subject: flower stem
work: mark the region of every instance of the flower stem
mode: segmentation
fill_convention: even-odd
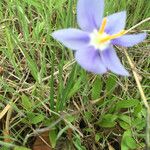
[[[126,33],[131,31],[142,24],[150,20],[150,17],[149,17],[145,19],[140,22],[132,27],[130,29],[126,30]]]

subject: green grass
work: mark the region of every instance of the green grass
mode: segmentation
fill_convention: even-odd
[[[144,149],[146,133],[146,110],[143,105],[139,92],[137,88],[127,59],[122,51],[117,51],[124,65],[127,67],[131,74],[129,78],[120,77],[111,73],[101,76],[90,74],[83,70],[73,59],[73,53],[57,42],[52,39],[51,34],[54,30],[70,27],[77,27],[76,18],[76,6],[77,0],[6,0],[0,0],[0,65],[4,70],[0,75],[0,110],[2,111],[9,102],[12,107],[0,121],[0,141],[1,149],[8,149],[20,146],[31,148],[37,134],[47,130],[49,131],[50,141],[51,145],[57,149],[61,145],[61,150],[71,150],[75,149],[80,150],[95,150],[108,149],[108,144],[115,148],[122,147],[122,150],[135,149]],[[150,0],[105,0],[106,3],[105,10],[106,15],[123,10],[127,10],[128,17],[127,22],[127,29],[150,16]],[[127,49],[134,62],[141,79],[142,86],[146,96],[150,100],[149,86],[150,78],[149,70],[150,64],[148,43],[149,44],[148,38],[143,44]],[[150,23],[146,22],[133,31],[135,32],[149,30]],[[68,130],[70,127],[72,132],[70,138]],[[9,130],[9,134],[5,136],[4,131]]]

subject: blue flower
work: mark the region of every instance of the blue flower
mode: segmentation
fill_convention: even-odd
[[[63,44],[67,47],[75,51],[75,58],[78,63],[86,70],[98,74],[103,74],[107,72],[107,71],[111,71],[119,75],[127,76],[129,75],[128,71],[124,68],[119,59],[112,45],[124,46],[125,47],[130,47],[139,43],[143,41],[146,37],[146,33],[142,33],[129,35],[124,29],[126,21],[126,11],[119,12],[103,18],[104,4],[104,0],[78,0],[77,9],[77,22],[81,30],[72,28],[64,29],[56,31],[52,33],[53,38],[54,38]]]

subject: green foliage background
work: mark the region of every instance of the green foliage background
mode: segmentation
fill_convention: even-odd
[[[131,69],[123,52],[124,51],[116,50],[122,62],[130,72],[131,76],[127,78],[117,76],[111,73],[101,76],[88,73],[81,68],[74,60],[73,53],[57,42],[52,39],[51,34],[54,30],[71,27],[77,27],[76,18],[76,6],[77,0],[0,0],[0,65],[3,69],[0,75],[0,106],[1,112],[9,102],[12,107],[4,117],[0,121],[0,141],[1,149],[8,149],[12,148],[19,149],[31,148],[37,134],[42,132],[42,129],[49,129],[49,139],[52,147],[58,149],[71,150],[75,149],[80,150],[96,150],[107,149],[111,146],[117,149],[119,146],[122,150],[137,149],[144,149],[146,133],[145,131],[146,123],[146,111],[144,107],[134,80]],[[127,28],[129,28],[146,18],[150,17],[150,0],[105,0],[105,15],[123,10],[127,10]],[[150,66],[149,37],[143,43],[127,50],[134,61],[146,96],[149,101],[150,95],[149,89],[150,75],[149,70]],[[150,23],[146,22],[138,27],[133,32],[137,32],[147,31],[149,34],[150,27]],[[8,135],[3,134],[6,129],[11,133]],[[71,137],[69,137],[69,129],[71,129]],[[5,141],[9,138],[9,142]],[[24,146],[18,148],[17,146]]]

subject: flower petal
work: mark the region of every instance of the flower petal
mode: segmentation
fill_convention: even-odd
[[[139,34],[125,35],[116,39],[112,40],[112,42],[110,42],[114,45],[117,45],[127,47],[131,47],[143,41],[146,37],[146,33],[141,33]]]
[[[98,74],[102,74],[106,72],[107,72],[107,70],[102,61],[98,51],[94,49],[91,47],[80,51],[76,51],[75,56],[76,59],[79,64],[86,70],[90,72],[92,72]]]
[[[109,34],[114,34],[119,32],[125,28],[126,20],[126,11],[122,11],[122,12],[115,13],[107,17],[107,23],[105,31]]]
[[[103,51],[101,56],[102,56],[103,63],[104,63],[108,70],[110,70],[115,73],[121,75],[126,76],[130,75],[129,74],[125,68],[124,68],[119,59],[114,49],[112,48],[114,47],[109,47],[109,48]]]
[[[72,28],[68,29],[58,30],[52,33],[52,37],[60,42],[67,47],[74,50],[78,50],[83,48],[87,46],[90,40],[88,33],[80,30],[78,29],[73,29]]]
[[[78,0],[77,9],[77,18],[78,24],[80,27],[82,29],[86,31],[93,31],[94,29],[98,29],[100,26],[102,20],[104,8],[104,0]]]

